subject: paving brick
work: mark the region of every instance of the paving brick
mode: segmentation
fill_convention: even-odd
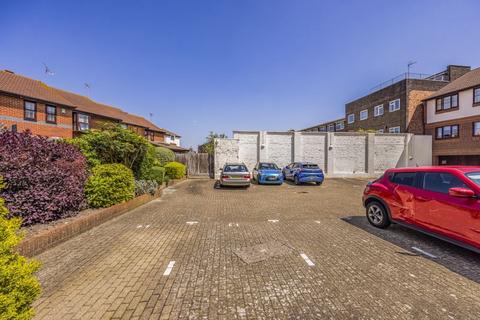
[[[350,216],[361,218],[364,211],[360,202],[364,181],[332,178],[320,186],[253,186],[249,189],[214,189],[212,180],[192,180],[174,187],[178,191],[165,194],[162,201],[154,201],[99,226],[37,256],[44,264],[38,275],[43,287],[43,294],[35,304],[38,319],[321,319],[477,319],[480,312],[480,284],[451,271],[440,264],[422,257],[399,254],[403,249],[340,218]],[[290,245],[290,252],[251,264],[244,263],[234,252],[238,249],[274,242]],[[169,276],[162,275],[171,260],[176,262]],[[315,265],[309,267],[299,254],[305,253]],[[199,221],[189,226],[186,221]],[[277,223],[267,222],[272,219],[279,219]],[[151,228],[136,228],[141,224]]]

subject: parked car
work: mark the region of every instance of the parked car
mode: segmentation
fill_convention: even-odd
[[[276,184],[281,185],[283,182],[283,177],[282,170],[274,163],[263,162],[259,162],[254,168],[252,174],[252,179],[256,181],[259,184]]]
[[[318,185],[322,184],[324,180],[324,174],[317,164],[306,162],[295,162],[290,164],[283,169],[283,176],[286,181],[288,179],[294,181],[298,185],[302,183],[309,182],[314,182]]]
[[[246,165],[242,163],[226,163],[221,170],[220,181],[220,186],[242,186],[249,187],[251,178],[250,173]]]
[[[480,167],[443,167],[426,167],[391,169],[386,171],[383,176],[367,185],[364,191],[363,203],[366,208],[366,215],[369,223],[378,228],[386,228],[392,223],[396,223],[470,249],[480,253]]]

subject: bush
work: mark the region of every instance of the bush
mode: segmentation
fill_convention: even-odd
[[[40,293],[40,285],[37,279],[33,275],[39,268],[39,263],[33,260],[29,260],[15,252],[14,247],[21,241],[21,237],[17,234],[21,224],[20,218],[15,218],[7,219],[8,211],[4,205],[4,200],[0,198],[0,299],[0,319],[29,319],[33,317],[34,313],[31,305]],[[0,176],[0,191],[3,185],[2,181]]]
[[[148,162],[153,159],[146,159],[147,156],[153,158],[153,151],[149,152],[151,145],[145,138],[140,136],[129,129],[123,129],[119,124],[105,123],[101,130],[91,130],[79,137],[69,141],[79,147],[84,154],[88,159],[89,166],[93,167],[99,164],[120,163],[133,170],[134,174],[137,178],[141,177],[143,171],[148,168]]]
[[[89,205],[94,208],[107,207],[132,199],[135,194],[135,182],[132,170],[121,164],[103,164],[94,167],[85,187],[85,192]]]
[[[4,178],[7,187],[0,193],[0,197],[4,198],[11,216],[21,217],[24,225],[36,223],[43,223],[73,215],[85,207],[84,187],[87,177],[87,165],[85,157],[75,146],[59,141],[52,141],[42,137],[34,136],[28,132],[19,133],[0,131],[0,173]]]
[[[165,168],[163,167],[155,166],[150,169],[150,171],[145,175],[145,179],[147,180],[151,180],[156,181],[158,185],[162,185],[163,181],[164,183],[165,173]]]
[[[186,173],[186,167],[184,164],[177,162],[170,162],[165,165],[165,171],[167,176],[171,179],[180,179],[184,177]]]
[[[155,147],[153,145],[149,144],[147,148],[147,151],[140,165],[140,169],[138,177],[141,180],[153,180],[149,178],[152,167],[157,166],[159,165],[159,161],[157,160]]]
[[[155,149],[155,153],[158,163],[161,166],[165,166],[168,162],[172,162],[175,161],[175,155],[173,151],[169,149],[162,147],[156,147]]]
[[[136,180],[135,183],[135,194],[136,196],[140,196],[146,194],[155,195],[158,189],[158,184],[156,181],[148,180]]]

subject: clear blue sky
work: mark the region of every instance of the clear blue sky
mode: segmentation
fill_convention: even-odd
[[[0,67],[44,81],[48,84],[90,96],[97,101],[121,107],[126,111],[148,117],[149,112],[154,113],[154,123],[183,135],[183,146],[195,146],[201,143],[210,130],[230,134],[232,130],[280,130],[297,129],[342,116],[346,102],[364,93],[377,84],[405,71],[408,60],[419,61],[411,70],[423,73],[435,73],[449,64],[480,65],[479,18],[480,0],[426,1],[224,0],[114,1],[5,1],[0,6]],[[53,77],[43,74],[43,61],[56,73]],[[86,81],[93,87],[88,90],[83,86]]]

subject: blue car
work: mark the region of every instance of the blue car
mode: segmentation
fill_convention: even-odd
[[[281,185],[283,182],[283,178],[282,171],[275,163],[259,162],[253,170],[252,178],[259,184],[274,184]]]
[[[318,185],[322,184],[324,180],[324,174],[317,164],[306,162],[295,162],[290,164],[283,169],[283,176],[285,180],[292,180],[297,185],[308,182],[314,182]]]

